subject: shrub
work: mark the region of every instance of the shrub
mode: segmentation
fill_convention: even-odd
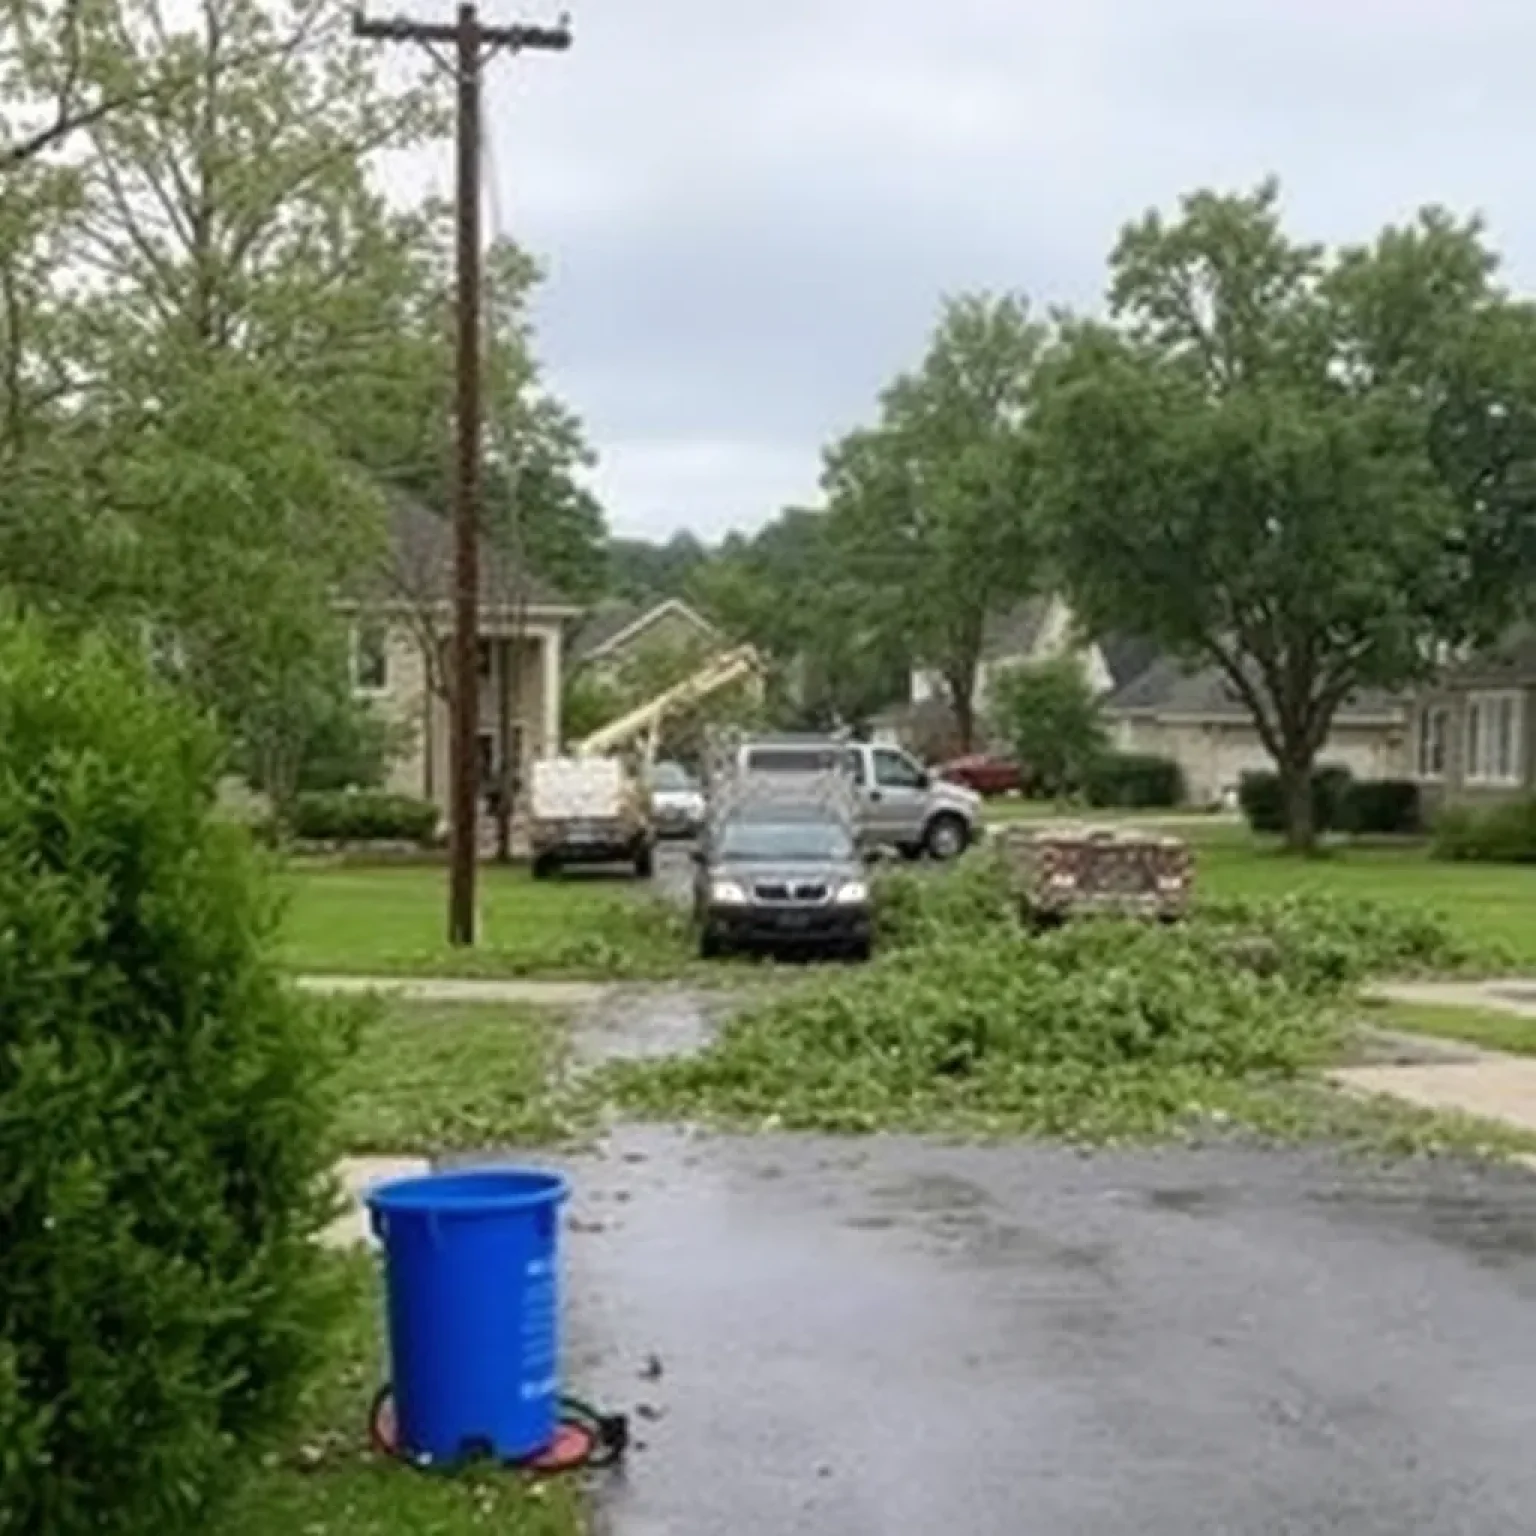
[[[1241,776],[1239,787],[1239,805],[1252,831],[1260,833],[1280,833],[1285,831],[1285,812],[1278,774],[1268,771],[1249,771]],[[1344,799],[1352,779],[1348,769],[1339,765],[1324,765],[1314,770],[1311,781],[1314,831],[1321,833],[1337,829],[1342,825]]]
[[[1347,783],[1344,788],[1340,810],[1340,830],[1359,835],[1412,835],[1423,831],[1419,785],[1409,780],[1362,780]]]
[[[991,727],[1020,763],[1026,763],[1042,791],[1055,797],[1080,791],[1093,765],[1107,750],[1107,733],[1102,711],[1080,660],[1070,656],[1008,667],[992,680],[989,703]]]
[[[875,942],[880,951],[910,948],[997,929],[1020,930],[1019,904],[1012,893],[1007,865],[993,851],[975,850],[964,857],[956,868],[940,876],[911,870],[882,871],[874,882]]]
[[[1451,969],[1486,957],[1470,955],[1433,913],[1307,893],[1275,901],[1203,902],[1178,926],[1088,918],[1040,936],[1019,922],[996,859],[971,855],[950,875],[893,874],[876,885],[882,957],[856,973],[831,973],[746,1009],[698,1057],[613,1067],[602,1078],[620,1101],[641,1112],[847,1131],[888,1128],[1028,1131],[1087,1140],[1167,1134],[1237,1112],[1264,1121],[1261,1085],[1294,1077],[1332,1051],[1351,987],[1369,974]]]
[[[631,1107],[687,1117],[770,1118],[791,1127],[846,1131],[981,1124],[1084,1139],[1163,1133],[1194,1116],[1213,1086],[1254,1073],[1290,1075],[1322,1053],[1333,1032],[1315,997],[1239,966],[1214,964],[1209,935],[1127,923],[1085,922],[1035,939],[998,930],[941,940],[892,955],[857,973],[830,976],[748,1009],[729,1021],[714,1046],[697,1057],[614,1069],[608,1078]]]
[[[1439,914],[1412,906],[1380,903],[1354,896],[1305,891],[1266,901],[1234,899],[1200,901],[1196,911],[1197,924],[1223,937],[1223,949],[1237,957],[1245,957],[1253,967],[1286,977],[1294,985],[1312,992],[1342,989],[1373,976],[1431,974],[1500,968],[1504,957],[1490,948],[1480,950],[1466,943]]]
[[[435,839],[440,813],[432,803],[409,796],[370,792],[327,792],[296,795],[287,817],[291,834],[304,841],[357,843],[370,842],[411,842],[425,847]]]
[[[315,1234],[332,1211],[327,1170],[330,1112],[324,1014],[289,990],[271,960],[278,911],[245,833],[213,813],[218,745],[203,722],[148,682],[139,667],[95,645],[71,652],[38,628],[1,626],[0,639],[0,1025],[0,1434],[0,1530],[61,1535],[209,1530],[208,1509],[240,1449],[275,1427],[293,1407],[324,1337],[329,1291]]]
[[[1176,760],[1155,755],[1131,753],[1107,753],[1088,771],[1085,787],[1089,805],[1100,807],[1148,808],[1174,807],[1182,804],[1187,796],[1183,769]]]
[[[1460,861],[1523,864],[1536,862],[1536,796],[1482,809],[1461,807],[1447,808],[1436,818],[1433,831],[1433,851],[1437,858]]]

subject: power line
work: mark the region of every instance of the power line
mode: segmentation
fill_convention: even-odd
[[[456,165],[457,279],[457,440],[454,515],[454,638],[450,710],[450,856],[449,941],[461,947],[474,944],[478,814],[478,708],[479,548],[483,458],[481,379],[482,301],[483,276],[481,243],[482,69],[497,52],[563,51],[571,47],[571,31],[564,19],[554,27],[483,25],[475,4],[459,4],[455,24],[423,23],[399,17],[370,21],[360,11],[354,15],[353,30],[362,39],[419,44],[454,78],[457,96]],[[455,50],[449,59],[439,49],[447,43]]]

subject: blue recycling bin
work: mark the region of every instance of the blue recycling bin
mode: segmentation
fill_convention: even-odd
[[[562,1175],[519,1166],[450,1170],[388,1182],[370,1190],[365,1198],[384,1253],[393,1396],[400,1451],[413,1459],[448,1464],[478,1454],[513,1461],[542,1452],[554,1441],[559,1419],[559,1319],[558,1252],[559,1209],[569,1190]]]

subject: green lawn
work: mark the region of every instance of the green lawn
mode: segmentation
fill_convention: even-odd
[[[571,1128],[558,1107],[552,1084],[564,1061],[567,1042],[566,1021],[558,1011],[545,1007],[389,1003],[364,1026],[358,1048],[344,1066],[339,1086],[339,1140],[346,1152],[423,1155],[523,1145],[548,1145],[563,1138]]]
[[[1374,1000],[1367,1004],[1365,1016],[1369,1022],[1383,1029],[1463,1041],[1490,1049],[1523,1055],[1536,1055],[1536,1019],[1494,1009],[1406,1003],[1386,1000]]]
[[[486,867],[480,872],[478,945],[471,951],[453,950],[446,941],[447,872],[442,865],[344,866],[318,865],[294,868],[287,876],[291,900],[284,957],[295,970],[310,973],[539,976],[607,979],[664,977],[676,973],[691,957],[679,916],[653,900],[646,889],[616,880],[581,878],[535,882],[523,870]]]
[[[505,1536],[579,1536],[584,1528],[576,1485],[552,1480],[535,1482],[513,1473],[486,1470],[453,1477],[421,1473],[375,1455],[368,1446],[367,1421],[372,1398],[379,1384],[384,1348],[381,1333],[381,1282],[372,1255],[356,1254],[334,1260],[345,1295],[345,1309],[330,1366],[309,1397],[299,1433],[285,1446],[254,1456],[252,1468],[217,1528],[217,1536],[482,1536],[490,1530]]]
[[[368,1414],[386,1356],[381,1326],[382,1281],[372,1254],[353,1253],[333,1259],[344,1303],[327,1368],[306,1401],[302,1424],[288,1444],[253,1453],[250,1470],[217,1536],[470,1536],[492,1530],[510,1536],[578,1536],[583,1529],[577,1485],[483,1469],[452,1477],[422,1474],[375,1455],[368,1446]],[[340,1080],[340,1142],[349,1152],[436,1153],[551,1142],[563,1133],[552,1080],[562,1063],[566,1038],[562,1016],[551,1009],[390,1003],[368,1019]]]
[[[1477,943],[1506,951],[1514,968],[1536,972],[1536,867],[1448,863],[1431,859],[1424,845],[1413,843],[1331,847],[1310,860],[1283,855],[1274,839],[1258,839],[1228,818],[1213,818],[1206,825],[1193,820],[1165,828],[1170,834],[1186,838],[1196,851],[1198,890],[1221,896],[1274,897],[1297,891],[1320,891],[1434,909]],[[1048,819],[1051,809],[1032,802],[997,802],[1007,808],[998,819]],[[1137,821],[1137,813],[1091,813],[1084,819]]]
[[[998,797],[987,800],[984,805],[984,819],[991,824],[1061,820],[1075,822],[1126,822],[1175,820],[1181,824],[1208,821],[1214,830],[1231,830],[1237,825],[1232,817],[1205,813],[1187,808],[1164,808],[1145,810],[1114,808],[1064,807],[1045,801]]]
[[[446,873],[441,866],[338,867],[319,865],[292,870],[286,959],[294,969],[311,973],[501,975],[644,980],[678,976],[692,964],[692,950],[682,918],[641,887],[617,881],[581,879],[534,883],[523,871],[487,868],[481,876],[481,940],[475,951],[454,951],[445,942]],[[1290,857],[1229,823],[1173,828],[1196,849],[1198,889],[1215,895],[1264,897],[1302,890],[1319,890],[1436,910],[1476,943],[1505,951],[1513,968],[1536,972],[1536,868],[1434,862],[1420,845],[1333,849],[1311,860]]]
[[[1432,860],[1423,846],[1359,847],[1330,851],[1310,860],[1283,855],[1270,843],[1261,844],[1243,831],[1214,831],[1195,836],[1197,889],[1221,896],[1273,897],[1296,891],[1322,891],[1376,901],[1408,904],[1437,911],[1471,941],[1506,952],[1513,967],[1536,972],[1536,867],[1454,864]]]

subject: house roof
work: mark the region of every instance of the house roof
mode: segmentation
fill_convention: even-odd
[[[1536,623],[1522,623],[1512,628],[1501,641],[1446,669],[1438,683],[1441,688],[1536,685]]]
[[[454,590],[454,542],[451,522],[415,498],[393,489],[384,490],[389,509],[389,544],[384,559],[384,578],[387,594],[426,603],[451,602]],[[577,611],[574,604],[534,572],[518,573],[505,552],[483,535],[480,541],[479,592],[481,605],[490,609],[510,607],[521,602],[530,610],[566,615]]]
[[[717,634],[716,627],[680,598],[670,598],[648,604],[625,602],[606,603],[591,611],[581,623],[574,638],[571,655],[577,662],[597,659],[636,638],[665,616],[672,614],[693,625],[700,633],[711,637]]]
[[[1032,655],[1050,611],[1051,599],[1037,596],[1024,600],[1002,613],[994,615],[988,619],[983,632],[981,659],[985,661],[1003,661]]]
[[[1247,720],[1251,711],[1236,695],[1227,678],[1215,668],[1191,670],[1173,658],[1164,657],[1157,660],[1105,700],[1105,709],[1114,714],[1148,714],[1212,720]],[[1400,716],[1404,705],[1400,697],[1382,690],[1366,689],[1346,700],[1337,713],[1342,718],[1375,719]]]
[[[1134,635],[1112,633],[1099,638],[1095,641],[1111,680],[1111,689],[1116,690],[1124,688],[1140,677],[1159,660],[1160,652],[1156,642]]]

